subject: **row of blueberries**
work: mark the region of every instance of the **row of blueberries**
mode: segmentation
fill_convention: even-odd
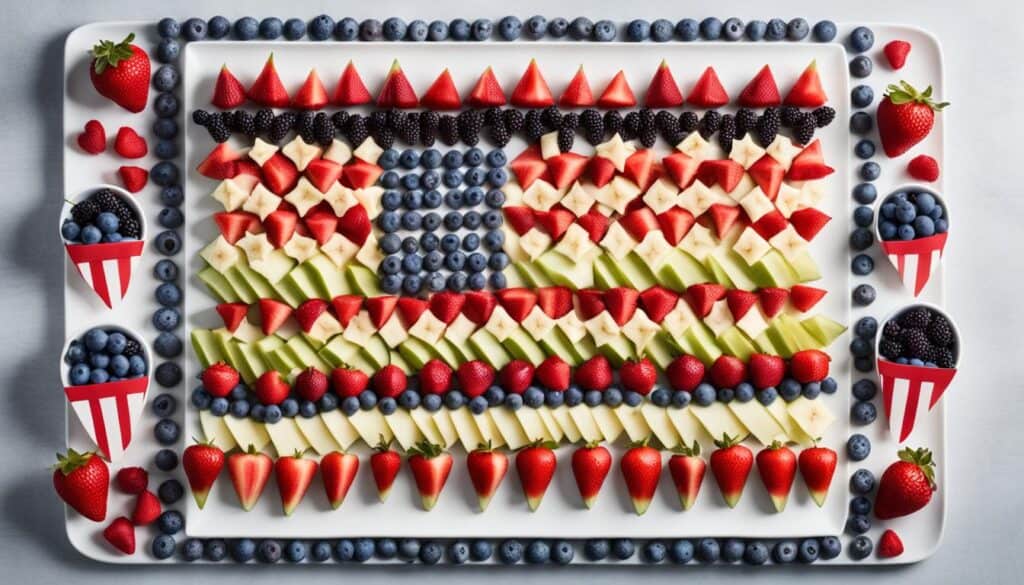
[[[524,563],[532,565],[554,564],[565,565],[574,561],[578,548],[587,562],[639,560],[648,564],[670,563],[680,565],[691,563],[743,563],[748,565],[810,563],[835,559],[843,552],[840,540],[833,536],[778,541],[702,538],[695,541],[686,539],[636,541],[626,538],[577,541],[536,539],[530,540],[507,539],[497,542],[484,539],[442,541],[413,539],[365,538],[313,541],[264,539],[260,540],[244,539],[232,540],[187,538],[181,543],[180,552],[172,534],[162,533],[153,540],[150,549],[153,556],[159,559],[170,559],[177,551],[182,560],[189,562],[204,560],[214,562],[229,560],[242,563],[253,561],[269,564],[285,561],[291,563],[332,561],[350,563],[375,561],[435,564],[444,561],[454,564],[497,562],[506,565]],[[860,535],[853,541],[849,556],[857,560],[867,557],[874,548],[869,538]]]
[[[464,153],[458,150],[451,150],[442,155],[438,150],[431,148],[425,150],[421,153],[414,149],[406,149],[401,152],[393,148],[385,150],[378,159],[377,164],[386,171],[400,167],[411,171],[421,166],[426,169],[437,169],[441,167],[448,169],[458,169],[464,166],[472,168],[480,167],[485,164],[492,169],[504,167],[508,160],[505,152],[501,148],[492,150],[485,154],[481,149],[475,147],[467,149]]]
[[[822,394],[834,394],[839,386],[831,376],[820,382],[800,383],[792,379],[785,379],[777,389],[773,387],[758,390],[748,383],[741,383],[734,388],[714,388],[711,384],[702,383],[691,392],[684,390],[673,391],[659,386],[646,396],[636,392],[626,391],[614,386],[604,391],[585,391],[574,385],[563,391],[544,390],[534,386],[519,394],[506,392],[500,386],[492,386],[481,395],[472,398],[458,390],[450,390],[444,394],[424,394],[414,389],[405,390],[396,397],[381,397],[371,390],[365,390],[358,395],[341,398],[330,391],[316,401],[288,398],[278,404],[264,405],[243,385],[237,386],[228,396],[214,398],[200,384],[191,394],[192,405],[201,410],[208,410],[215,416],[251,417],[256,420],[273,424],[284,418],[299,416],[312,419],[319,412],[328,412],[338,408],[350,416],[361,410],[379,409],[384,415],[390,415],[400,408],[409,410],[421,407],[433,413],[445,407],[452,410],[467,407],[475,414],[481,414],[489,408],[503,406],[514,411],[524,407],[531,408],[586,405],[593,407],[603,404],[614,408],[623,404],[634,407],[646,400],[659,407],[685,408],[692,403],[701,406],[708,406],[717,401],[727,404],[733,401],[744,403],[755,399],[766,407],[778,399],[791,402],[802,396],[808,399],[816,399]]]
[[[878,321],[873,316],[865,316],[858,320],[854,328],[854,336],[849,348],[856,362],[866,362],[873,365],[875,359],[874,342],[878,327]],[[854,395],[856,399],[851,408],[851,418],[854,423],[860,425],[867,425],[873,423],[877,418],[877,410],[875,405],[872,401],[876,393],[874,382],[868,379],[864,379],[857,382],[854,387]]]
[[[881,166],[870,159],[876,154],[875,142],[864,136],[872,132],[874,125],[873,116],[865,110],[874,100],[874,92],[869,85],[859,84],[851,92],[851,102],[854,107],[862,109],[850,115],[850,133],[864,137],[855,144],[854,155],[864,161],[858,169],[858,176],[861,181],[853,190],[853,198],[859,205],[855,208],[853,216],[855,227],[850,236],[850,247],[858,253],[853,256],[850,267],[853,274],[862,277],[870,275],[875,269],[874,259],[868,254],[864,252],[874,244],[874,233],[871,228],[874,221],[874,212],[870,206],[877,198],[877,189],[873,184],[881,175]],[[853,302],[859,306],[868,306],[873,303],[877,296],[877,291],[870,283],[860,283],[852,290]],[[850,72],[853,77],[862,78],[869,77],[873,69],[870,59],[863,55],[859,55],[850,60]],[[873,367],[873,360],[855,354],[855,362],[869,362]],[[858,367],[858,371],[867,372],[874,368],[862,369]]]
[[[420,189],[433,190],[442,185],[450,189],[458,188],[464,184],[469,187],[481,187],[485,185],[498,189],[504,186],[509,179],[507,171],[503,168],[494,168],[487,170],[480,167],[473,167],[464,172],[456,168],[449,168],[440,173],[436,170],[431,169],[420,173],[409,172],[401,174],[392,169],[382,173],[379,182],[386,188],[393,189],[400,186],[408,190],[416,190]]]
[[[324,41],[333,38],[339,41],[434,41],[489,41],[496,35],[502,41],[515,41],[523,37],[534,41],[546,38],[606,42],[622,39],[632,42],[706,41],[802,41],[810,36],[815,42],[832,42],[837,36],[837,25],[824,19],[811,26],[806,19],[799,17],[786,21],[780,18],[745,22],[734,16],[723,21],[715,17],[707,17],[700,21],[687,17],[676,22],[659,18],[651,22],[638,18],[623,25],[620,34],[619,25],[609,20],[594,21],[582,16],[570,20],[560,17],[549,19],[538,14],[524,20],[512,15],[503,17],[495,24],[491,19],[479,18],[473,21],[457,18],[450,21],[435,20],[429,23],[418,19],[407,23],[399,17],[391,17],[381,21],[372,18],[359,21],[347,16],[337,21],[324,13],[307,23],[299,18],[280,19],[272,16],[260,20],[246,15],[232,22],[222,15],[210,19],[190,18],[181,23],[170,17],[158,21],[157,30],[162,39],[161,47],[173,45],[176,52],[178,36],[189,42],[210,39],[234,38],[245,41],[259,38],[265,40],[299,40],[306,36],[309,40]],[[861,54],[874,44],[874,35],[868,27],[856,27],[845,41],[850,50]]]

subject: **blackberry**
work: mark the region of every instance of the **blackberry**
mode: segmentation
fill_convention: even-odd
[[[506,126],[510,134],[513,134],[521,130],[524,126],[525,118],[521,111],[514,109],[508,109],[503,111],[503,118]]]
[[[780,110],[780,122],[783,127],[797,127],[801,113],[798,107],[792,106],[783,106]]]
[[[700,123],[699,117],[693,111],[686,111],[679,115],[679,126],[682,131],[688,133],[695,131],[698,127]]]
[[[655,125],[659,132],[663,133],[667,130],[678,127],[678,120],[673,114],[665,110],[660,110],[655,117]]]
[[[255,136],[256,132],[255,122],[252,115],[248,112],[244,110],[236,110],[233,114],[231,128],[234,131],[249,137]]]
[[[327,146],[331,144],[335,136],[335,128],[326,113],[320,112],[314,118],[314,134],[316,141],[323,146]]]
[[[901,336],[901,341],[904,346],[906,357],[926,360],[931,349],[931,345],[924,331],[917,329],[905,329]]]
[[[401,112],[396,109],[392,108],[385,113],[388,126],[397,131],[399,125],[403,117]]]
[[[300,112],[296,120],[296,129],[303,141],[309,144],[315,143],[314,116],[312,112]]]
[[[645,108],[640,110],[639,115],[639,138],[642,145],[649,148],[655,144],[657,136],[656,119],[656,115],[652,110]]]
[[[202,126],[206,126],[209,122],[211,117],[209,112],[201,109],[195,109],[192,114],[192,119],[195,124]]]
[[[640,128],[640,116],[638,112],[634,111],[628,113],[623,120],[623,124],[621,133],[624,140],[632,140],[638,136]]]
[[[220,118],[223,124],[229,129],[232,127],[233,121],[233,111],[222,111],[217,114]]]
[[[261,133],[265,133],[269,130],[274,119],[273,111],[268,108],[263,108],[258,110],[253,119],[253,121],[256,132]]]
[[[138,341],[132,338],[128,338],[124,349],[122,353],[127,357],[131,357],[135,355],[140,355],[142,352],[141,346]]]
[[[395,144],[395,132],[389,127],[385,125],[385,126],[375,129],[372,135],[375,142],[383,149],[389,149]]]
[[[92,195],[92,199],[98,204],[100,212],[114,212],[124,204],[120,200],[110,189],[103,189]]]
[[[231,133],[224,121],[222,116],[211,116],[206,127],[211,137],[215,142],[222,143],[227,141],[230,137]]]
[[[124,224],[129,221],[137,221],[137,218],[133,210],[126,204],[118,200],[118,204],[112,211],[118,219],[121,227],[123,228]]]
[[[953,352],[947,348],[934,348],[935,354],[933,361],[939,368],[950,368],[955,367],[956,363]]]
[[[438,114],[432,111],[424,111],[419,115],[420,133],[420,140],[424,147],[429,147],[434,145],[436,139],[439,120]]]
[[[141,239],[141,227],[138,221],[134,217],[130,217],[123,220],[119,220],[119,231],[124,238]]]
[[[756,129],[757,117],[756,113],[752,110],[748,108],[740,108],[735,115],[736,137],[742,139],[747,133]]]
[[[503,119],[500,119],[488,127],[488,133],[490,141],[498,147],[505,147],[511,139],[511,135]]]
[[[347,122],[349,118],[349,113],[346,111],[338,111],[333,114],[331,118],[333,124],[338,132],[343,131],[346,126]]]
[[[903,352],[903,347],[901,343],[893,339],[883,338],[879,345],[879,353],[886,359],[893,361],[900,357]]]
[[[725,153],[729,153],[731,150],[733,141],[736,133],[735,126],[735,120],[732,115],[727,114],[722,117],[718,136],[719,144]]]
[[[457,123],[455,117],[450,115],[442,115],[439,120],[438,127],[438,133],[441,141],[448,146],[453,146],[458,142],[459,138]]]
[[[268,134],[268,139],[274,143],[280,143],[291,130],[294,123],[295,115],[291,112],[283,112],[275,117],[270,127]]]
[[[553,131],[560,128],[562,120],[562,115],[557,106],[552,105],[543,110],[541,120],[548,131]]]
[[[623,119],[620,113],[616,110],[612,110],[605,113],[604,118],[604,123],[605,129],[608,133],[613,135],[622,131],[623,123]]]
[[[478,110],[465,110],[457,116],[459,138],[468,146],[475,146],[479,141],[479,134],[482,127],[482,116]]]
[[[926,307],[915,307],[904,312],[899,318],[899,324],[903,327],[909,329],[916,329],[925,330],[929,325],[931,318],[931,312]]]
[[[357,147],[363,143],[369,135],[367,119],[359,114],[352,114],[347,123],[345,134],[352,146]]]
[[[373,135],[386,129],[397,130],[397,125],[390,125],[388,117],[388,112],[380,110],[370,113],[368,120],[368,130],[372,136]]]
[[[489,127],[500,122],[502,118],[501,109],[496,107],[491,107],[484,111],[483,120],[483,124],[485,127]]]
[[[574,131],[579,128],[579,115],[571,112],[564,115],[559,129],[566,128],[570,129]]]
[[[834,120],[836,113],[833,108],[826,106],[821,106],[813,111],[812,113],[818,128],[823,128],[830,124]]]
[[[557,142],[560,152],[567,152],[571,150],[574,143],[575,130],[564,124],[558,131],[557,138]]]
[[[799,144],[804,145],[808,144],[813,138],[816,126],[815,119],[813,115],[805,113],[800,115],[800,120],[795,128],[794,137]]]
[[[531,110],[526,113],[524,125],[527,141],[531,143],[536,142],[544,132],[544,126],[542,120],[542,116],[539,110]]]
[[[713,134],[719,130],[721,123],[721,114],[715,110],[710,110],[704,114],[698,127],[698,130],[701,136],[706,140],[710,138]]]
[[[777,109],[773,108],[767,108],[758,119],[756,126],[757,137],[760,144],[764,147],[768,147],[775,139],[779,130],[779,113]]]
[[[410,146],[414,146],[419,142],[420,132],[420,128],[419,113],[411,112],[404,115],[399,123],[399,126],[396,132],[399,137]]]
[[[602,117],[598,111],[594,109],[586,109],[580,116],[580,121],[585,139],[592,145],[596,145],[602,141],[604,136],[604,122]]]
[[[673,146],[680,144],[687,137],[687,133],[682,131],[678,126],[675,129],[667,131],[662,134],[667,143]]]
[[[934,315],[930,323],[927,328],[927,334],[930,341],[937,346],[941,348],[946,348],[951,346],[954,341],[954,334],[951,326],[946,318],[940,315]]]
[[[101,212],[99,203],[91,198],[75,203],[71,209],[71,215],[74,221],[81,226],[93,222],[98,214]]]
[[[902,332],[902,328],[896,320],[890,320],[884,325],[883,330],[883,338],[895,339],[894,340],[899,338]]]

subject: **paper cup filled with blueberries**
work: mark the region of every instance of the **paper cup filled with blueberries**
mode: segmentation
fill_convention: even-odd
[[[919,295],[938,266],[946,244],[949,225],[948,208],[941,196],[933,191],[918,186],[907,186],[897,190],[881,201],[876,216],[876,235],[886,256],[896,269],[902,282],[915,296]]]
[[[73,201],[69,201],[61,217],[60,232],[70,259],[78,272],[88,285],[108,308],[118,305],[127,293],[133,270],[143,250],[146,233],[146,222],[138,202],[128,193],[119,187],[104,185],[84,191]]]

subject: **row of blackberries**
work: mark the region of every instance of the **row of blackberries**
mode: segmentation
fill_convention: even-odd
[[[356,146],[371,136],[381,148],[391,148],[397,140],[409,145],[433,146],[438,140],[449,146],[460,143],[475,147],[483,135],[496,146],[504,147],[517,132],[529,142],[534,143],[544,134],[557,131],[559,148],[564,152],[571,149],[577,133],[594,146],[617,132],[626,140],[637,140],[645,147],[652,147],[660,136],[671,144],[677,144],[692,132],[697,131],[707,140],[717,133],[719,145],[728,153],[733,141],[751,133],[762,146],[771,145],[781,128],[790,128],[797,143],[806,144],[812,140],[816,129],[825,127],[834,120],[836,111],[826,105],[806,112],[791,106],[767,108],[759,114],[750,108],[741,108],[734,114],[724,114],[711,109],[701,116],[690,110],[677,115],[665,110],[657,111],[645,108],[623,114],[615,109],[602,114],[596,108],[579,112],[562,112],[556,105],[540,110],[522,111],[515,109],[466,110],[458,114],[439,114],[433,111],[407,112],[392,109],[375,111],[367,115],[338,110],[334,114],[284,111],[276,115],[269,109],[261,109],[254,114],[243,110],[217,112],[193,111],[193,121],[205,127],[216,142],[226,142],[233,132],[252,137],[259,135],[274,143],[281,143],[293,129],[307,142],[328,145],[339,134]]]

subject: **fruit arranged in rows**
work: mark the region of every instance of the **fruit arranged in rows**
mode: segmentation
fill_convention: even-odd
[[[219,73],[211,103],[221,109],[237,108],[249,101],[261,106],[277,108],[291,107],[307,110],[319,110],[331,104],[346,107],[374,104],[379,107],[408,109],[422,107],[432,110],[457,110],[464,106],[480,109],[507,105],[537,109],[557,105],[568,108],[596,107],[615,109],[637,106],[637,99],[623,72],[619,71],[596,97],[583,67],[579,69],[558,98],[553,94],[536,60],[531,61],[508,97],[492,68],[486,68],[465,97],[461,95],[448,69],[442,70],[420,99],[397,60],[393,62],[375,98],[367,87],[354,63],[349,61],[330,95],[317,70],[311,69],[301,87],[292,96],[281,80],[271,54],[260,73],[247,89],[225,65]],[[700,108],[715,108],[729,104],[731,99],[713,67],[707,67],[684,95],[667,62],[663,60],[656,70],[645,93],[644,105],[650,108],[673,108],[687,104]],[[738,94],[738,104],[745,107],[771,107],[783,104],[796,107],[817,108],[828,101],[813,61],[799,77],[783,99],[770,67],[766,64]]]
[[[142,236],[141,223],[134,209],[112,190],[102,189],[71,205],[70,215],[61,226],[61,234],[66,243],[73,244],[115,243],[128,239],[138,239]]]
[[[878,227],[879,236],[885,241],[907,241],[947,233],[949,228],[948,217],[945,207],[932,192],[911,190],[895,192],[884,200],[880,208]]]
[[[71,341],[63,361],[69,369],[67,376],[68,382],[74,386],[114,382],[146,375],[148,368],[146,357],[138,340],[120,330],[109,330],[101,328],[94,328],[87,331],[82,338]]]
[[[894,317],[883,326],[878,348],[879,353],[883,358],[902,364],[931,367],[950,368],[956,367],[959,351],[957,335],[948,319],[942,314],[935,310],[925,306],[915,306]]]
[[[776,442],[761,450],[755,458],[751,450],[725,435],[705,463],[696,442],[671,455],[667,465],[684,511],[696,504],[708,465],[726,504],[731,508],[738,505],[755,462],[763,485],[771,496],[778,513],[783,511],[799,472],[816,503],[824,505],[837,462],[836,452],[816,445],[802,450],[799,457],[789,448]],[[361,466],[358,456],[338,450],[324,454],[320,462],[294,454],[279,457],[276,461],[251,449],[229,455],[209,444],[196,444],[186,449],[183,457],[184,469],[196,501],[201,509],[226,463],[232,485],[242,508],[247,511],[254,509],[273,475],[278,488],[283,514],[289,517],[305,497],[319,473],[329,501],[334,509],[341,507]],[[452,455],[441,446],[425,440],[408,449],[406,459],[424,511],[435,507],[451,477],[454,464]],[[663,468],[663,453],[642,441],[628,448],[620,459],[618,467],[637,515],[645,514],[656,492]],[[537,439],[517,451],[513,459],[523,495],[531,511],[538,510],[559,466],[554,445]],[[479,510],[484,511],[502,484],[510,467],[508,456],[485,443],[467,453],[466,474],[477,495]],[[587,444],[574,449],[570,466],[584,507],[595,506],[612,467],[612,455],[604,446]],[[369,458],[369,465],[381,502],[386,501],[403,464],[403,456],[383,442]]]

